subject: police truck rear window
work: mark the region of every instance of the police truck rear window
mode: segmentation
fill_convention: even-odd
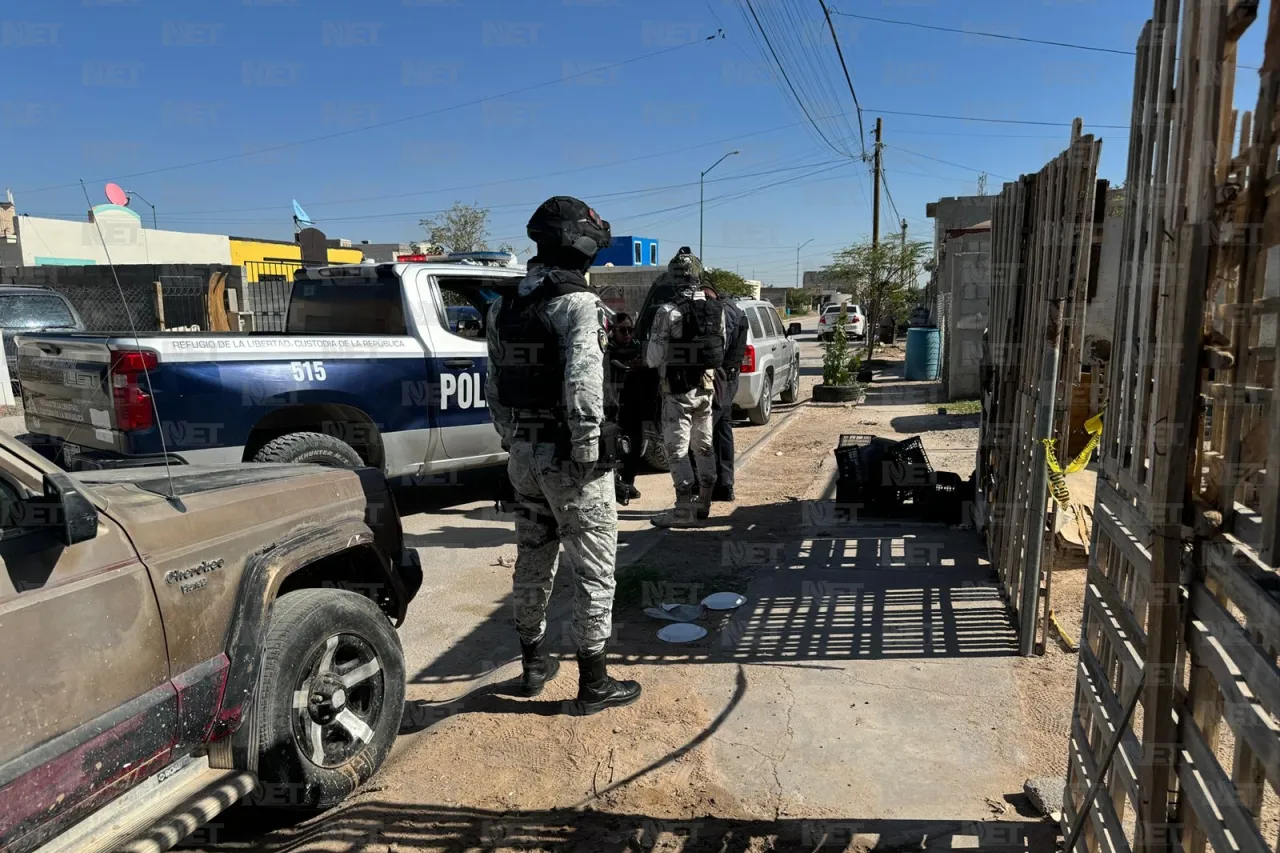
[[[379,276],[375,278],[346,277],[329,280],[297,280],[293,286],[288,310],[287,333],[301,333],[407,335],[400,281],[394,276]]]

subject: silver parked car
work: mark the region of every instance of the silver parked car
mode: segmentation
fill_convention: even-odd
[[[737,297],[734,302],[746,315],[749,329],[747,346],[734,406],[744,411],[752,424],[763,425],[770,420],[774,398],[789,404],[798,401],[800,381],[800,365],[799,346],[792,338],[799,330],[799,322],[786,327],[773,305],[765,301]]]

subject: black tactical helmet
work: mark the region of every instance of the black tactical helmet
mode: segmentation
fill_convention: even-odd
[[[541,250],[570,248],[582,254],[588,259],[593,259],[599,251],[611,244],[611,232],[609,223],[605,221],[587,204],[579,199],[567,196],[557,196],[549,199],[537,208],[527,225],[527,234]]]

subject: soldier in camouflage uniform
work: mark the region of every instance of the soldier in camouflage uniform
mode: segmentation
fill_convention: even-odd
[[[677,355],[688,344],[683,344],[686,320],[685,315],[697,301],[706,304],[706,296],[701,288],[702,266],[700,260],[686,247],[682,247],[654,286],[669,284],[675,288],[675,298],[661,307],[655,316],[646,349],[646,364],[657,369],[661,378],[662,402],[661,415],[664,446],[676,492],[675,506],[651,519],[654,525],[665,527],[692,526],[709,515],[711,496],[717,475],[712,436],[715,370],[686,365]],[[723,316],[720,317],[721,347],[723,352]]]
[[[611,243],[610,228],[584,201],[556,196],[537,208],[526,230],[539,249],[516,293],[497,300],[489,310],[487,398],[495,426],[509,455],[508,474],[520,509],[516,512],[517,557],[513,576],[515,623],[522,642],[523,694],[535,697],[558,672],[559,662],[545,652],[546,612],[562,544],[573,572],[573,629],[579,669],[578,706],[586,714],[636,701],[641,691],[637,682],[610,679],[605,664],[615,586],[617,527],[613,470],[600,463],[613,457],[612,448],[604,444],[606,460],[601,460],[602,436],[614,434],[605,420],[606,314],[584,275],[599,250]]]

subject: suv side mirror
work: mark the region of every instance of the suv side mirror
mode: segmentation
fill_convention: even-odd
[[[98,527],[98,513],[95,506],[66,473],[46,473],[44,480],[44,496],[27,501],[28,510],[24,514],[23,527],[47,529],[62,545],[69,546],[95,539]]]
[[[792,322],[788,327],[786,333],[787,338],[800,334],[802,331],[802,325],[798,322]]]

